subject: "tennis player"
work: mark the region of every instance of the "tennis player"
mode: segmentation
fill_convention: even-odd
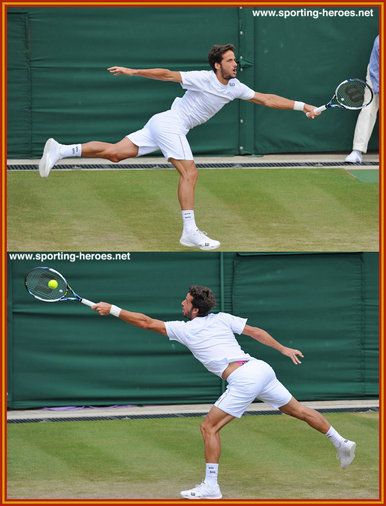
[[[116,162],[133,157],[145,155],[160,149],[167,160],[171,162],[179,173],[178,196],[182,212],[183,230],[180,242],[183,246],[199,248],[203,250],[211,250],[220,247],[220,242],[210,238],[196,226],[194,212],[194,192],[198,174],[191,149],[186,137],[190,129],[209,120],[213,116],[226,104],[235,99],[241,99],[272,108],[304,111],[310,118],[314,118],[314,106],[275,95],[256,92],[236,79],[237,65],[234,52],[236,48],[231,44],[212,46],[208,56],[208,60],[212,70],[181,72],[159,68],[149,69],[136,69],[114,66],[108,69],[113,75],[138,76],[165,81],[179,82],[186,91],[182,98],[175,98],[170,110],[154,115],[142,129],[130,134],[116,144],[94,141],[83,144],[61,145],[52,138],[46,142],[42,158],[39,164],[39,169],[41,177],[47,177],[51,169],[61,158],[77,156],[106,159]]]
[[[296,365],[301,363],[299,357],[303,357],[301,351],[283,346],[265,331],[247,324],[247,320],[227,313],[210,313],[216,304],[213,292],[208,288],[200,286],[191,286],[182,305],[182,313],[189,321],[172,321],[164,322],[139,313],[131,312],[101,301],[91,308],[101,315],[111,314],[132,325],[160,333],[187,346],[195,357],[211,372],[227,381],[227,389],[215,403],[202,423],[201,428],[205,449],[206,473],[204,481],[193,489],[181,491],[182,497],[189,499],[221,499],[222,495],[217,480],[221,447],[219,430],[235,418],[240,418],[256,397],[284,413],[306,422],[313,428],[326,435],[337,449],[342,469],[346,468],[354,459],[356,443],[343,438],[329,423],[322,414],[298,402],[276,377],[275,372],[268,363],[253,357],[243,351],[235,338],[235,333],[247,335],[267,346],[274,348],[290,359]]]

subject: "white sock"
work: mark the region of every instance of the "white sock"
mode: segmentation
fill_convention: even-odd
[[[327,433],[325,434],[330,440],[334,445],[337,448],[339,448],[346,440],[331,426]]]
[[[183,228],[184,232],[189,233],[190,233],[194,232],[197,228],[195,221],[194,212],[193,210],[183,210],[182,213],[183,224]]]
[[[207,463],[206,466],[206,471],[205,482],[211,486],[213,486],[217,485],[218,468],[218,464],[216,463]]]
[[[61,145],[60,148],[60,154],[62,158],[69,157],[80,157],[81,155],[81,144],[74,144],[72,145]]]

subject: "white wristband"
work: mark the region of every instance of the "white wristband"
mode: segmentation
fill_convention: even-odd
[[[110,310],[110,314],[114,316],[119,317],[120,311],[121,313],[121,308],[118,307],[114,305],[112,305]]]
[[[293,109],[297,111],[304,111],[304,109],[305,103],[303,102],[298,101],[294,101],[294,105]]]

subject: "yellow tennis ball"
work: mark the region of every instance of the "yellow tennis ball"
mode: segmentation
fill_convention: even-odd
[[[58,282],[55,280],[53,279],[48,282],[48,285],[50,289],[54,289],[58,287]]]

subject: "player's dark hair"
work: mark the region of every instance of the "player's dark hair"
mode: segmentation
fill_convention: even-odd
[[[206,316],[210,311],[210,310],[216,306],[216,302],[215,297],[213,293],[209,288],[202,286],[189,286],[189,293],[192,298],[192,304],[193,308],[200,309],[196,316]]]
[[[208,61],[214,72],[215,70],[215,63],[221,63],[223,56],[224,53],[228,51],[235,51],[235,47],[231,44],[226,44],[224,45],[216,45],[212,46],[208,55]]]

